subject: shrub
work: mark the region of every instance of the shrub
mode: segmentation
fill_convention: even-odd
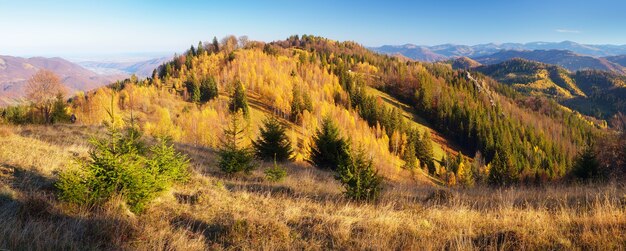
[[[373,201],[377,199],[382,189],[382,178],[378,176],[378,172],[373,168],[373,164],[371,159],[367,159],[363,150],[362,149],[348,155],[348,159],[339,165],[337,178],[342,184],[345,190],[346,197],[353,200],[362,201]]]
[[[278,182],[283,180],[287,175],[286,169],[278,164],[275,160],[274,163],[273,167],[269,168],[264,171],[265,177],[268,181],[274,182]]]
[[[110,125],[109,137],[104,140],[91,140],[95,148],[89,152],[89,158],[85,161],[79,161],[77,166],[61,173],[60,178],[56,185],[60,192],[60,199],[73,203],[90,205],[103,203],[114,195],[120,194],[133,212],[140,213],[151,200],[174,183],[185,181],[188,177],[188,161],[186,157],[175,150],[168,140],[160,138],[158,143],[146,150],[144,143],[140,140],[141,134],[135,128],[128,128],[122,133]]]
[[[24,124],[33,123],[32,115],[29,107],[22,105],[18,105],[16,106],[9,106],[5,108],[0,108],[0,115],[3,120],[11,124],[19,125]]]
[[[284,126],[274,117],[264,119],[263,126],[260,130],[259,138],[255,141],[253,143],[257,157],[266,160],[271,160],[273,157],[275,161],[285,161],[291,156],[292,152],[291,143],[285,132],[286,130]]]

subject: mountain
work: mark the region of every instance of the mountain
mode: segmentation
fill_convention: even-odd
[[[439,61],[447,59],[447,57],[443,55],[434,52],[426,47],[407,44],[408,45],[396,46],[384,46],[380,47],[375,51],[382,53],[392,55],[396,55],[398,54],[407,57],[411,59],[418,59],[421,61],[432,62]]]
[[[613,72],[621,74],[626,74],[626,69],[619,65],[611,62],[607,59],[581,55],[570,51],[562,50],[544,50],[522,51],[509,50],[507,51],[501,51],[491,55],[473,58],[482,64],[495,64],[515,58],[521,58],[534,61],[561,66],[568,70],[573,71],[588,69],[593,69]]]
[[[78,62],[78,64],[88,69],[101,74],[134,74],[140,77],[148,77],[152,75],[153,70],[155,70],[158,66],[171,59],[171,57],[161,57],[152,59],[140,61],[123,62],[109,61],[88,61]]]
[[[470,58],[466,57],[460,57],[455,59],[454,59],[447,61],[447,62],[451,64],[454,69],[465,69],[465,70],[474,68],[482,65],[478,62]]]
[[[539,93],[560,98],[570,98],[576,96],[586,96],[576,85],[570,76],[567,70],[558,66],[517,58],[516,58],[496,64],[478,66],[474,69],[501,82],[512,86],[519,91],[527,93]]]
[[[511,87],[520,92],[532,96],[543,96],[551,98],[563,105],[580,113],[600,119],[609,119],[618,112],[626,113],[626,76],[619,74],[605,71],[593,70],[583,70],[571,73],[562,67],[519,58],[515,58],[500,63],[480,66],[473,69]]]
[[[24,86],[29,78],[40,69],[44,69],[52,71],[57,74],[68,89],[70,94],[76,91],[81,91],[90,90],[110,83],[125,77],[124,75],[101,75],[61,58],[56,57],[52,58],[37,57],[27,58],[8,56],[0,56],[0,106],[14,103],[24,97]]]
[[[370,47],[369,49],[380,53],[389,54],[394,54],[399,53],[415,60],[428,62],[439,61],[432,59],[439,58],[452,58],[464,56],[469,57],[480,57],[496,53],[503,50],[568,50],[578,54],[596,57],[613,56],[626,54],[626,45],[597,45],[581,44],[570,41],[564,41],[562,42],[542,42],[520,43],[504,43],[500,44],[492,43],[473,45],[472,46],[464,45],[446,44],[431,46],[425,46],[409,44],[396,46],[390,45],[386,45],[379,47]],[[422,57],[422,51],[428,51],[427,55]]]
[[[616,56],[612,56],[606,57],[604,58],[609,61],[624,67],[626,67],[626,55],[620,55]]]

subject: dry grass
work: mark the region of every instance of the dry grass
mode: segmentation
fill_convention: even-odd
[[[338,249],[346,250],[483,249],[495,250],[526,249],[580,249],[623,250],[626,246],[626,187],[623,183],[597,186],[551,186],[535,188],[444,190],[426,185],[387,183],[382,200],[373,204],[359,204],[344,200],[338,184],[331,173],[320,171],[303,163],[286,164],[289,175],[285,181],[277,183],[264,182],[262,171],[268,164],[248,176],[225,176],[216,169],[212,150],[184,145],[178,146],[193,159],[194,175],[189,183],[172,189],[158,198],[143,215],[131,215],[119,198],[100,208],[90,209],[64,204],[55,198],[53,185],[57,171],[64,168],[70,158],[83,155],[89,150],[84,141],[90,134],[100,132],[102,128],[59,126],[12,128],[10,134],[0,136],[0,248],[15,250],[38,250],[53,249],[74,250],[97,249],[177,250],[232,249],[257,250],[315,250]]]

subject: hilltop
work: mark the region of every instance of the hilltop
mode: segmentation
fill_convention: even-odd
[[[516,58],[499,63],[480,66],[472,69],[503,83],[508,84],[520,92],[529,95],[549,97],[568,107],[588,116],[603,120],[612,118],[615,114],[626,111],[623,106],[626,77],[620,74],[596,70],[584,70],[571,72],[562,67],[519,58]]]
[[[473,58],[477,61],[483,64],[495,64],[515,58],[521,58],[534,61],[561,66],[571,71],[586,70],[592,69],[612,72],[620,74],[626,73],[626,70],[621,66],[611,62],[603,58],[597,58],[577,54],[570,51],[562,50],[546,50],[518,51],[511,50],[507,51],[501,51],[491,55]]]

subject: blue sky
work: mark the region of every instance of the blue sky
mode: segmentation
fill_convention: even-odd
[[[570,40],[583,43],[600,44],[626,44],[626,1],[608,1],[604,0],[584,1],[545,0],[507,1],[334,1],[327,0],[307,1],[151,1],[18,1],[0,0],[0,55],[34,56],[38,55],[51,56],[105,55],[136,53],[167,53],[181,51],[201,40],[210,40],[213,36],[222,37],[229,34],[248,35],[250,39],[268,41],[283,39],[292,34],[314,34],[338,40],[353,40],[368,46],[410,43],[428,45],[447,43],[466,44]]]

